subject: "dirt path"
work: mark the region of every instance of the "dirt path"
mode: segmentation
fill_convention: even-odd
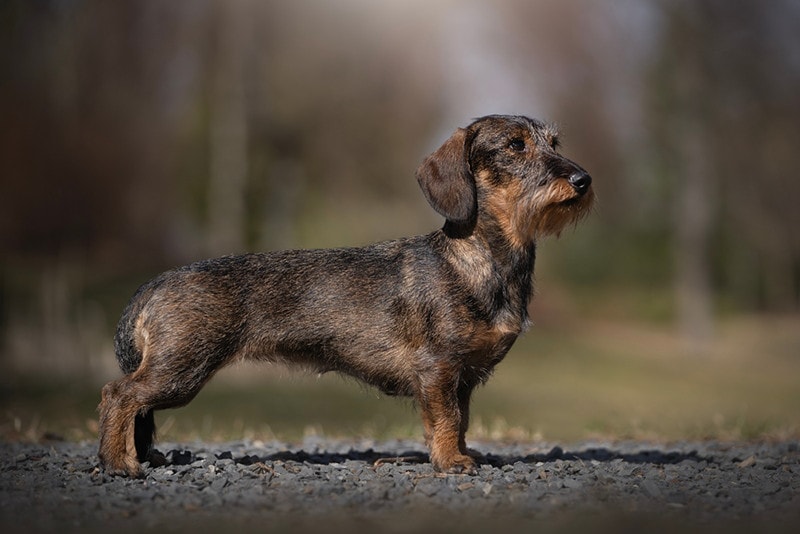
[[[800,443],[788,442],[766,444],[694,443],[652,444],[629,442],[561,445],[530,443],[508,445],[481,442],[475,447],[488,455],[477,476],[436,474],[425,460],[424,447],[418,442],[341,441],[310,438],[296,445],[274,442],[159,444],[169,464],[148,470],[143,480],[108,477],[97,468],[95,443],[0,444],[0,514],[2,531],[107,531],[110,527],[123,532],[152,528],[176,531],[258,530],[327,531],[361,529],[394,532],[441,531],[481,532],[501,526],[539,525],[551,531],[616,531],[620,525],[653,524],[665,530],[714,525],[786,529],[787,533],[800,525]],[[379,459],[400,456],[421,456],[423,461],[394,463]]]

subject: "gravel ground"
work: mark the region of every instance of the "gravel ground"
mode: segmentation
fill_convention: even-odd
[[[545,531],[582,531],[659,530],[704,531],[710,524],[744,532],[752,528],[796,532],[800,522],[800,442],[759,443],[722,443],[716,442],[653,444],[633,442],[588,442],[561,446],[541,443],[472,444],[487,455],[477,476],[436,474],[431,468],[421,443],[410,441],[343,441],[312,437],[298,444],[253,441],[228,443],[158,444],[167,461],[165,466],[146,468],[146,478],[138,480],[107,476],[97,468],[96,443],[0,443],[0,528],[3,532],[120,530],[213,531],[350,531],[354,530],[399,532],[436,531],[484,532],[489,528],[535,525]],[[383,458],[417,455],[418,461],[391,462]]]

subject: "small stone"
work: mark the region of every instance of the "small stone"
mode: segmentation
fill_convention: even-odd
[[[755,465],[756,461],[756,459],[754,455],[749,456],[749,457],[742,461],[737,463],[738,468],[746,468]]]
[[[415,490],[424,494],[424,495],[431,496],[437,494],[442,489],[442,485],[440,480],[435,478],[425,478],[418,481],[416,485]]]
[[[640,485],[641,487],[647,495],[653,498],[658,498],[661,496],[661,492],[656,483],[651,480],[643,480]]]
[[[228,479],[225,477],[221,477],[214,480],[210,485],[211,490],[215,492],[221,491],[228,483]]]
[[[193,460],[191,451],[170,450],[166,455],[166,459],[169,464],[178,465],[187,465],[191,464]]]

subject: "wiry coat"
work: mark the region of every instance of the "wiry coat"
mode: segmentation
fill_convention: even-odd
[[[445,471],[472,471],[475,463],[465,445],[470,395],[475,386],[485,381],[528,323],[527,306],[532,294],[532,280],[537,238],[554,233],[585,215],[592,202],[591,178],[579,166],[557,154],[556,132],[543,124],[523,117],[489,116],[459,130],[420,166],[416,176],[428,201],[447,221],[442,229],[427,235],[394,240],[359,248],[281,251],[204,260],[163,274],[139,288],[122,315],[114,344],[124,377],[103,388],[100,458],[109,470],[136,476],[142,472],[138,462],[149,456],[154,432],[153,410],[187,404],[217,370],[236,360],[280,361],[304,366],[319,372],[337,371],[357,378],[391,395],[413,396],[420,407],[434,466]]]

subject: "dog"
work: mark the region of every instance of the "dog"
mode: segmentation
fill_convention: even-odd
[[[441,229],[427,235],[397,239],[359,248],[275,251],[208,259],[164,273],[139,288],[122,314],[115,337],[115,352],[124,376],[103,386],[99,412],[99,461],[108,473],[143,477],[141,463],[152,457],[155,432],[154,411],[186,405],[218,370],[237,361],[287,362],[322,373],[334,371],[360,379],[389,395],[412,396],[419,409],[433,468],[446,473],[476,473],[476,453],[466,447],[470,399],[475,386],[484,383],[529,323],[527,307],[533,292],[533,274],[537,241],[581,220],[591,209],[594,197],[591,177],[583,168],[559,154],[556,128],[523,116],[489,115],[460,128],[420,165],[415,175],[427,201],[446,221]]]

